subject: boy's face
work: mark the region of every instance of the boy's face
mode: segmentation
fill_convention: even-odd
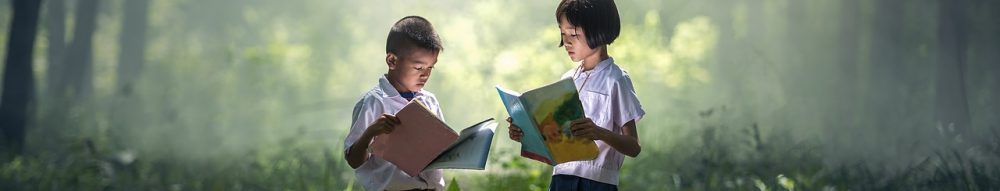
[[[408,54],[402,55],[398,55],[388,52],[386,61],[389,67],[389,80],[393,82],[393,86],[400,92],[418,92],[424,87],[430,76],[437,59],[438,53],[433,51],[421,48],[410,48]]]
[[[582,28],[571,25],[567,19],[563,15],[559,20],[559,26],[563,43],[563,45],[569,56],[573,62],[579,62],[586,58],[598,52],[594,49],[591,49],[586,40],[585,36],[585,32]]]

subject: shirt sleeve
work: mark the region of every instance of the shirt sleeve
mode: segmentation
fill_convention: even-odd
[[[370,124],[377,120],[383,111],[381,104],[374,98],[367,96],[361,99],[354,107],[352,115],[352,124],[348,135],[345,139],[344,146],[344,150],[345,154],[350,147],[357,141],[366,130]]]
[[[645,115],[645,111],[643,110],[632,84],[630,77],[628,75],[624,75],[615,82],[615,90],[612,94],[612,100],[614,115],[614,124],[617,127],[621,127],[626,123],[633,120],[637,122]]]
[[[436,97],[431,96],[430,99],[425,100],[425,104],[433,108],[434,111],[437,116],[442,122],[446,122],[445,119],[444,114],[440,105],[440,104],[436,98]]]

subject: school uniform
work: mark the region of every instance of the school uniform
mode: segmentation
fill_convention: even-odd
[[[379,157],[369,154],[368,160],[355,170],[355,176],[365,189],[370,191],[381,190],[405,190],[418,189],[423,190],[427,189],[444,190],[444,180],[441,170],[430,170],[424,171],[415,177],[410,177],[391,163]],[[352,125],[344,144],[344,151],[345,155],[350,146],[355,144],[371,123],[375,122],[383,113],[394,114],[408,104],[409,100],[399,93],[388,80],[384,74],[379,80],[377,85],[365,94],[355,105],[352,117]],[[439,117],[444,122],[444,118],[436,98],[430,91],[423,90],[413,93],[413,99],[418,99]],[[371,144],[369,143],[357,143],[361,144]]]
[[[591,71],[581,71],[578,67],[565,73],[561,78],[573,78],[579,92],[579,96],[585,111],[585,116],[589,118],[598,126],[614,133],[623,134],[622,126],[629,121],[639,121],[645,113],[640,104],[628,73],[615,64],[613,58],[609,58],[600,62]],[[549,190],[576,190],[588,188],[599,188],[595,190],[616,190],[619,182],[620,169],[625,155],[619,152],[603,141],[595,140],[599,152],[594,160],[568,162],[556,165],[553,169],[553,183]]]

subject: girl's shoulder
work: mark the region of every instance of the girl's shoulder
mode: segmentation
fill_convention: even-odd
[[[621,68],[616,64],[612,63],[608,67],[605,71],[604,75],[610,84],[617,84],[626,83],[631,84],[631,79],[627,71]]]

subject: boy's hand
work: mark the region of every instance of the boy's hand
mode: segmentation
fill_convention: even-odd
[[[589,118],[581,118],[571,122],[571,128],[573,136],[587,138],[593,140],[603,140],[604,136],[610,132],[603,128],[599,127]]]
[[[401,124],[398,118],[392,115],[388,114],[383,114],[365,130],[365,134],[369,137],[374,137],[379,135],[391,133],[395,128],[397,126]]]
[[[513,123],[512,118],[508,117],[506,120],[509,124],[509,128],[508,126],[509,131],[510,139],[515,141],[520,142],[523,135],[523,131],[517,126]]]

